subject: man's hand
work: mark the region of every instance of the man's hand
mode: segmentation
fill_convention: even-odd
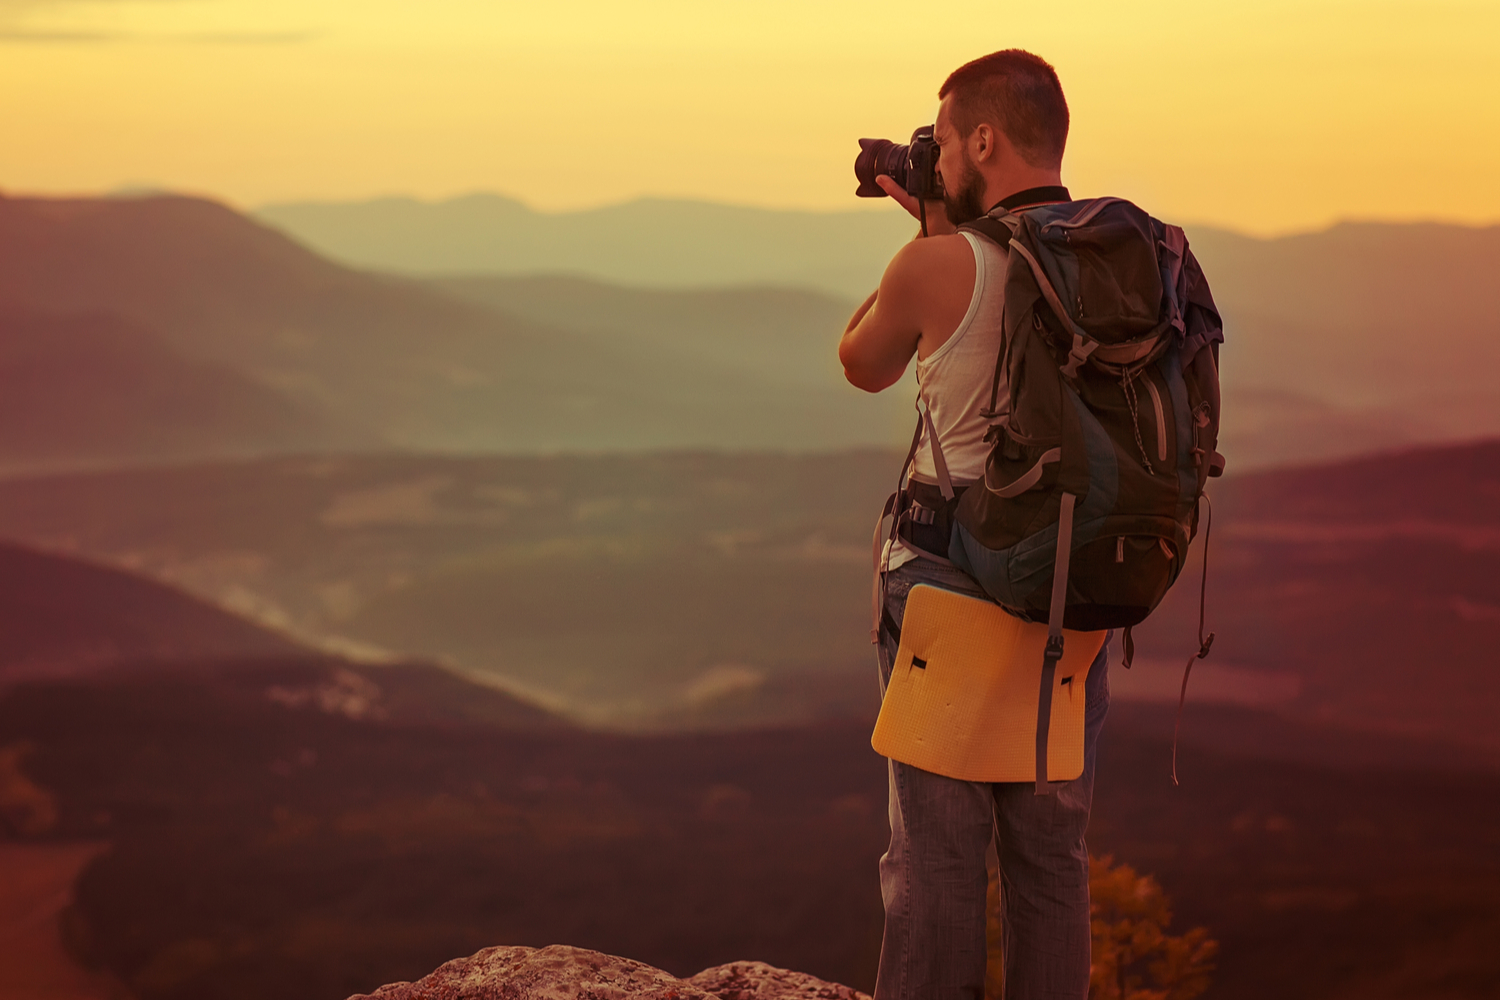
[[[883,174],[876,177],[876,183],[894,200],[916,219],[922,219],[921,210],[918,201],[888,175]],[[926,227],[928,235],[950,235],[957,232],[947,218],[943,202],[939,199],[926,202]]]

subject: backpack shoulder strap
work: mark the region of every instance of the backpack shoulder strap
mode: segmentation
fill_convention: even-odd
[[[998,215],[985,215],[959,226],[959,232],[972,232],[993,243],[1008,255],[1010,251],[1010,243],[1019,221],[1009,211]],[[993,377],[989,405],[980,413],[993,421],[997,416],[999,391],[1006,355],[1006,348],[1003,342],[997,357],[995,372]]]
[[[961,233],[966,231],[975,233],[1008,250],[1009,244],[1014,234],[1015,221],[1006,222],[1006,219],[1013,219],[1009,212],[1001,216],[985,215],[957,227]]]

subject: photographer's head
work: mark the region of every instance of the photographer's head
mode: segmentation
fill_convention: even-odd
[[[940,148],[938,171],[943,178],[945,213],[955,226],[977,217],[1004,198],[1029,188],[1061,184],[1060,172],[1069,126],[1069,111],[1054,67],[1039,57],[1019,49],[1009,49],[974,60],[952,73],[939,91],[941,101],[934,134]]]

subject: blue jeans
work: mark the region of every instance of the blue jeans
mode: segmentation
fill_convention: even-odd
[[[889,760],[890,847],[879,863],[886,917],[874,1000],[978,1000],[983,997],[986,968],[986,854],[993,838],[1001,873],[1006,1000],[1086,999],[1090,959],[1089,870],[1084,837],[1090,813],[1097,743],[1109,702],[1106,641],[1086,681],[1085,768],[1079,779],[1057,785],[1053,795],[1037,796],[1034,783],[988,783],[956,780]],[[925,560],[912,561],[887,574],[886,609],[899,624],[911,586],[923,583],[982,597],[978,584],[960,570]],[[897,649],[895,638],[883,633],[879,647],[880,686],[883,697]]]

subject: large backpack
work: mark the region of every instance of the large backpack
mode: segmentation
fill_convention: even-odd
[[[1223,459],[1216,451],[1220,414],[1217,355],[1223,327],[1207,284],[1180,228],[1163,224],[1126,200],[1103,198],[987,215],[963,227],[1009,249],[1004,288],[1004,342],[986,415],[992,420],[984,479],[968,488],[957,503],[947,558],[975,578],[996,602],[1020,617],[1050,625],[1038,706],[1037,775],[1039,794],[1048,790],[1046,743],[1056,665],[1062,657],[1063,629],[1126,628],[1126,667],[1133,652],[1128,630],[1155,609],[1182,570],[1198,524],[1198,506],[1208,478],[1223,473]],[[1200,628],[1200,656],[1208,654]]]

